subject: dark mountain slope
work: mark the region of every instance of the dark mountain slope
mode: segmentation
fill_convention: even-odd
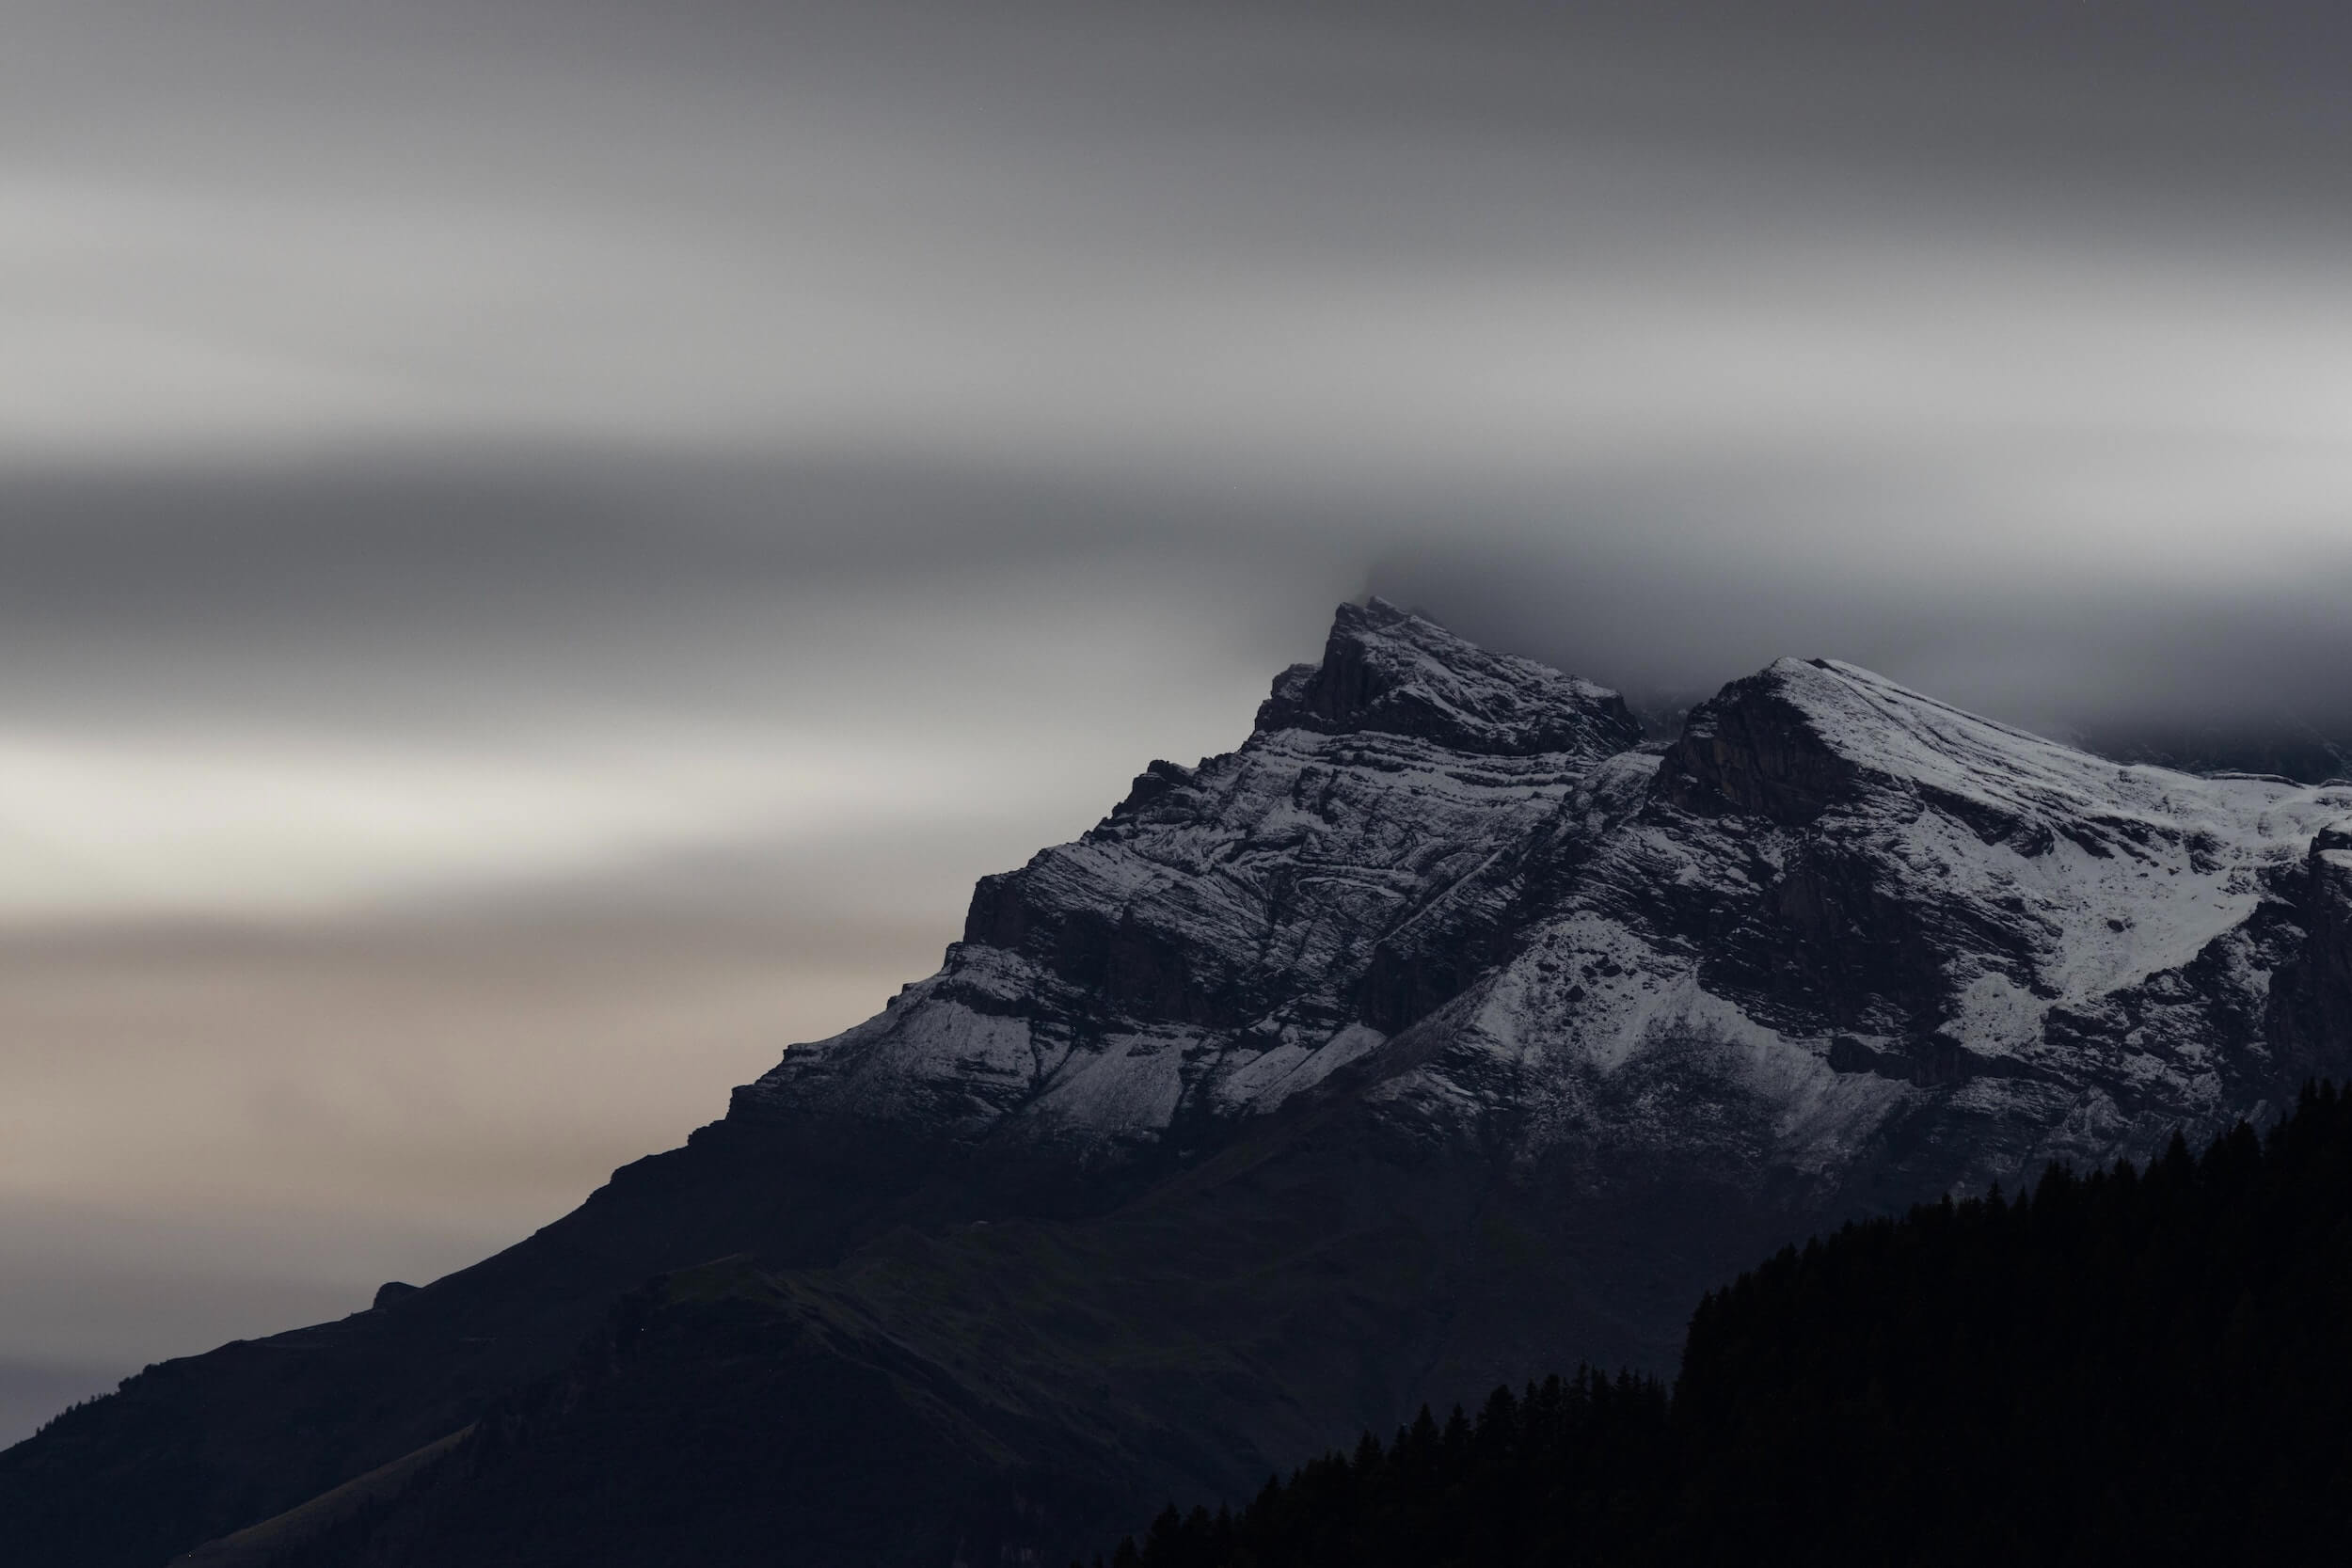
[[[1432,1568],[1446,1561],[1545,1564],[2104,1564],[2340,1560],[2352,1528],[2352,1101],[2320,1086],[2265,1140],[2242,1124],[2195,1159],[2181,1141],[2143,1171],[2124,1163],[2086,1176],[2056,1168],[2028,1194],[1926,1207],[1786,1251],[1699,1307],[1670,1406],[1657,1385],[1579,1377],[1491,1396],[1475,1423],[1429,1421],[1308,1465],[1232,1517],[1166,1514],[1142,1542],[1140,1567]]]
[[[1321,664],[1285,673],[1242,749],[1190,768],[1155,763],[1102,825],[982,885],[944,968],[838,1038],[796,1048],[685,1148],[627,1167],[572,1215],[495,1259],[362,1315],[159,1368],[0,1457],[0,1533],[56,1564],[151,1566],[481,1422],[412,1500],[370,1524],[369,1560],[462,1563],[489,1500],[585,1484],[569,1455],[601,1455],[597,1539],[654,1541],[683,1508],[710,1531],[701,1561],[767,1561],[724,1541],[808,1540],[806,1561],[926,1561],[947,1538],[1060,1551],[1160,1496],[1224,1496],[1343,1430],[1581,1359],[1668,1366],[1691,1300],[1742,1261],[1822,1224],[2075,1160],[2148,1155],[2174,1124],[2206,1133],[2282,1104],[2305,1072],[2344,1070],[2352,894],[2328,825],[2352,815],[2352,791],[2122,768],[1958,712],[1851,667],[1787,659],[1703,705],[1664,756],[1641,752],[1614,697],[1377,604],[1342,608]],[[897,1510],[861,1512],[852,1489],[798,1484],[850,1420],[872,1465],[919,1467],[927,1489]],[[768,1458],[769,1479],[668,1459],[705,1426]],[[644,1317],[623,1356],[612,1315],[626,1296]],[[700,1266],[741,1257],[715,1302]]]

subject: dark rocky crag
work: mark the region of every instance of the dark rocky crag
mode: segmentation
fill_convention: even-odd
[[[1700,1291],[1823,1222],[2074,1161],[2150,1155],[2177,1124],[2196,1137],[2285,1103],[2307,1073],[2344,1073],[2352,1037],[2352,789],[2123,767],[1968,716],[1847,665],[1786,659],[1702,705],[1661,755],[1613,695],[1375,602],[1342,608],[1321,663],[1284,673],[1240,751],[1188,768],[1155,762],[1097,829],[980,886],[944,968],[835,1040],[797,1047],[683,1148],[627,1166],[576,1212],[492,1259],[344,1320],[153,1369],[0,1457],[0,1532],[23,1561],[147,1568],[321,1497],[321,1505],[212,1548],[206,1562],[411,1564],[1055,1561],[1132,1528],[1165,1497],[1232,1497],[1341,1435],[1581,1360],[1666,1368]],[[385,1486],[337,1488],[466,1430]]]

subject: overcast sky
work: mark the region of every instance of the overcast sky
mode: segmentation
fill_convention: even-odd
[[[1788,652],[1849,657],[1963,703],[2051,729],[2352,719],[2352,17],[2334,4],[1591,5],[764,3],[748,0],[0,0],[0,1434],[149,1359],[361,1306],[377,1280],[453,1268],[563,1212],[615,1164],[678,1139],[789,1042],[844,1027],[937,960],[973,878],[1087,826],[1145,761],[1230,748],[1274,669],[1315,651],[1332,602],[1375,588],[1483,638],[1672,705]]]

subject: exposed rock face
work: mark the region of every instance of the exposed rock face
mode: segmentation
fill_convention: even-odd
[[[1854,766],[1830,746],[1804,706],[1783,692],[1787,673],[1778,668],[1728,686],[1719,697],[1693,709],[1679,738],[1665,753],[1661,775],[1661,796],[1685,811],[1710,817],[1733,811],[1764,817],[1788,828],[1803,828],[1817,819],[1853,777]]]
[[[1358,1428],[1581,1360],[1669,1364],[1696,1295],[1765,1251],[1836,1219],[2074,1161],[2148,1155],[2179,1125],[2198,1138],[2352,1062],[2352,788],[2119,765],[1958,711],[1850,665],[1788,659],[1724,689],[1659,755],[1613,695],[1377,603],[1341,609],[1322,662],[1281,674],[1243,747],[1191,768],[1155,761],[1101,825],[977,887],[961,942],[876,1018],[833,1039],[796,1047],[685,1148],[628,1166],[577,1212],[500,1257],[347,1320],[161,1367],[0,1458],[0,1535],[65,1568],[140,1568],[476,1427],[388,1518],[353,1514],[310,1558],[352,1568],[744,1560],[787,1538],[813,1562],[925,1561],[1089,1550],[1166,1499],[1230,1497]],[[760,1434],[701,1451],[710,1432]]]
[[[2352,819],[2329,825],[2313,838],[2295,895],[2293,917],[2303,932],[2302,945],[2282,963],[2273,985],[2266,1022],[2269,1035],[2288,1066],[2314,1075],[2337,1070],[2352,1031]],[[2352,797],[2352,786],[2340,792]]]

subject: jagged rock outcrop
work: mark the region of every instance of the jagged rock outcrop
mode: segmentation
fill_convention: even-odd
[[[1095,830],[981,884],[945,966],[842,1037],[794,1048],[684,1148],[628,1166],[575,1213],[499,1257],[347,1320],[161,1367],[0,1457],[0,1533],[62,1568],[143,1568],[383,1467],[439,1454],[396,1503],[343,1512],[270,1560],[390,1567],[749,1560],[787,1538],[813,1563],[1063,1557],[1134,1525],[1166,1497],[1231,1497],[1354,1429],[1581,1360],[1669,1365],[1692,1302],[1755,1257],[1835,1220],[2073,1161],[2150,1155],[2177,1125],[2197,1139],[2352,1061],[2352,787],[2119,765],[1957,710],[1847,664],[1788,659],[1724,688],[1663,751],[1645,748],[1615,696],[1378,603],[1341,608],[1321,662],[1283,673],[1239,751],[1188,767],[1155,761]],[[857,1478],[916,1471],[924,1482],[896,1499]]]

